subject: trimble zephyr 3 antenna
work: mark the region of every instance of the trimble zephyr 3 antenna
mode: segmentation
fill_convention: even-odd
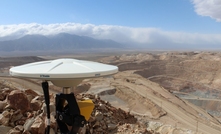
[[[56,120],[62,134],[73,134],[77,133],[80,127],[83,127],[86,122],[85,115],[81,115],[86,111],[81,111],[81,105],[79,109],[80,103],[88,103],[93,105],[92,101],[78,102],[76,100],[74,94],[70,92],[70,87],[76,87],[84,79],[111,75],[118,72],[118,67],[111,65],[104,64],[95,62],[87,61],[72,59],[59,59],[55,60],[31,63],[19,66],[13,67],[10,70],[10,75],[17,77],[36,79],[43,79],[42,86],[44,93],[45,101],[47,108],[47,114],[48,122],[47,133],[49,133],[50,127],[50,112],[49,106],[50,102],[49,99],[48,82],[46,81],[50,81],[55,85],[63,88],[63,93],[57,94],[56,97]],[[69,103],[64,106],[65,100]],[[67,125],[72,127],[70,131],[67,126]],[[88,113],[91,114],[91,113],[93,109]],[[88,114],[87,110],[86,114]]]

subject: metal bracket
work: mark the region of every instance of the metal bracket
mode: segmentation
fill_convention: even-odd
[[[61,94],[56,94],[56,117],[57,123],[59,127],[62,134],[77,134],[80,127],[83,127],[86,122],[85,117],[80,114],[80,110],[75,97],[73,93],[68,94],[60,93]],[[67,126],[67,125],[72,127],[70,131]],[[64,104],[67,102],[67,105]]]

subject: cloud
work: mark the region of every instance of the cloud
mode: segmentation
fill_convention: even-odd
[[[97,25],[89,24],[71,23],[67,23],[47,24],[49,25],[42,24],[33,23],[29,24],[5,25],[0,25],[0,40],[8,40],[12,39],[19,38],[25,35],[30,34],[52,35],[60,33],[67,33],[74,34],[82,36],[87,36],[98,39],[110,39],[114,40],[118,42],[137,45],[144,46],[154,46],[158,45],[158,48],[163,47],[164,48],[168,46],[175,47],[180,48],[178,47],[189,48],[198,48],[205,47],[203,48],[217,47],[221,48],[221,34],[210,34],[190,33],[170,31],[166,31],[156,28],[137,28],[121,26],[111,25]]]
[[[219,22],[221,22],[221,0],[192,0],[193,5],[194,3],[195,12],[199,15],[204,16],[208,16],[214,19]]]

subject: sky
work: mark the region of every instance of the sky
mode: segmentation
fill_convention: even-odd
[[[156,45],[160,48],[165,48],[168,46],[180,48],[213,49],[221,49],[221,0],[64,0],[66,1],[58,0],[38,0],[34,1],[28,0],[0,0],[0,41],[8,40],[18,38],[28,34],[36,34],[49,35],[63,32],[91,37],[99,39],[111,39],[118,42],[140,46],[150,46]]]

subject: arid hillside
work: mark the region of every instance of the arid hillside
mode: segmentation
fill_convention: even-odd
[[[107,102],[116,108],[119,108],[132,115],[136,118],[136,122],[126,124],[118,122],[112,123],[115,127],[113,133],[130,133],[141,132],[145,133],[149,132],[156,133],[165,134],[169,133],[174,134],[186,133],[195,134],[195,133],[202,134],[219,134],[221,131],[221,87],[221,53],[213,52],[165,52],[161,53],[149,53],[125,54],[118,56],[102,56],[102,58],[93,58],[93,60],[109,64],[117,65],[119,68],[119,73],[112,76],[102,78],[90,79],[86,79],[75,89],[72,91],[77,95],[93,95],[98,96],[102,101]],[[1,83],[4,85],[21,90],[32,89],[40,94],[42,93],[40,85],[41,81],[35,80],[20,79],[8,77],[1,77]],[[60,88],[50,85],[51,93],[61,92]],[[4,75],[7,74],[7,67],[4,67]],[[99,128],[98,124],[103,125],[100,121],[95,128]]]
[[[120,71],[133,70],[135,74],[138,74],[151,81],[157,83],[164,88],[175,95],[203,108],[212,115],[219,119],[220,119],[221,115],[220,113],[221,109],[220,101],[221,97],[221,53],[215,52],[180,52],[182,53],[174,52],[170,52],[166,53],[155,54],[147,53],[141,53],[130,55],[114,56],[106,58],[102,60],[110,63],[118,65]]]

